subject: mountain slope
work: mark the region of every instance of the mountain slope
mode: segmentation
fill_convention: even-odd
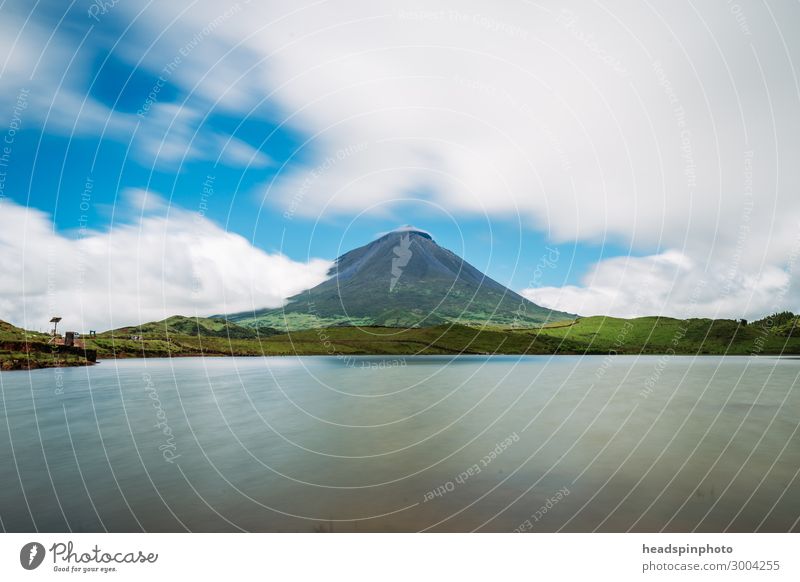
[[[389,233],[366,245],[348,252],[337,259],[326,281],[289,299],[286,307],[229,315],[228,319],[247,326],[267,325],[278,328],[299,329],[336,325],[407,327],[425,327],[448,323],[513,327],[532,327],[546,322],[575,318],[570,315],[540,307],[488,277],[452,252],[438,245],[428,233],[407,227]]]

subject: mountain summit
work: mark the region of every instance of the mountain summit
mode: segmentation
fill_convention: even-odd
[[[574,318],[568,314],[552,311],[535,304],[490,278],[452,252],[438,245],[430,233],[410,226],[404,226],[381,236],[372,242],[340,256],[331,268],[328,279],[315,287],[291,297],[285,307],[231,315],[229,319],[245,325],[262,325],[295,329],[340,325],[407,327],[426,327],[450,322],[472,325],[494,325],[508,327],[529,327],[550,321]]]

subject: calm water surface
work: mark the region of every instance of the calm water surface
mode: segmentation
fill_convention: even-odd
[[[349,362],[325,357],[146,360],[105,361],[95,367],[0,373],[0,522],[5,531],[515,531],[797,531],[800,514],[800,360],[782,357],[473,357],[357,358]]]

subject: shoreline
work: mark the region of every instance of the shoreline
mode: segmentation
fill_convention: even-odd
[[[473,357],[481,358],[504,357],[524,358],[529,357],[607,357],[614,358],[647,357],[736,358],[775,358],[800,360],[800,355],[792,353],[770,353],[748,354],[726,353],[717,354],[705,353],[657,353],[653,352],[641,353],[571,353],[567,352],[549,353],[494,353],[490,354],[465,352],[460,354],[389,354],[385,353],[363,354],[348,354],[346,358],[377,358],[394,360],[410,358],[442,358],[453,359]],[[48,364],[7,368],[3,366],[4,361],[0,353],[0,373],[9,372],[22,372],[48,369],[71,368],[88,368],[99,364],[121,360],[151,360],[194,359],[259,358],[283,358],[287,357],[344,359],[341,355],[325,353],[292,353],[266,354],[178,354],[170,356],[123,356],[98,358],[95,362],[91,361],[51,365]]]
[[[203,358],[296,356],[333,357],[346,361],[361,356],[392,358],[439,355],[452,357],[471,356],[610,356],[619,355],[668,357],[673,356],[800,356],[800,327],[794,314],[787,314],[784,321],[777,317],[749,324],[743,321],[699,319],[680,320],[655,317],[628,320],[598,316],[579,319],[567,325],[521,330],[481,329],[455,324],[418,328],[400,328],[343,326],[260,335],[258,331],[227,327],[225,322],[207,319],[190,319],[177,316],[164,321],[80,338],[79,346],[52,346],[45,336],[10,326],[0,344],[0,368],[7,370],[48,368],[89,365],[98,360],[199,357]]]

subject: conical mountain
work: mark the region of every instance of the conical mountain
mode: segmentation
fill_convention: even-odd
[[[247,325],[262,325],[293,329],[342,325],[406,327],[420,327],[452,322],[470,325],[491,325],[507,327],[532,327],[548,321],[572,319],[571,315],[550,310],[535,304],[490,278],[452,252],[438,245],[429,233],[412,227],[403,227],[384,235],[370,243],[346,253],[337,259],[326,281],[289,299],[285,307],[231,315],[229,319]]]

